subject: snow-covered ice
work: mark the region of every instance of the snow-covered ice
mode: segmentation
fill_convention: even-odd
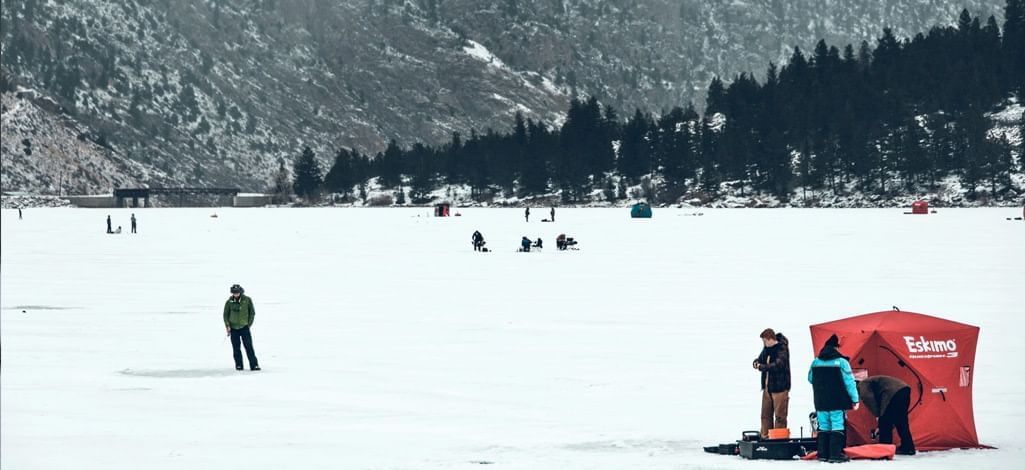
[[[520,209],[458,209],[462,217],[430,218],[428,209],[33,209],[2,212],[0,341],[2,345],[0,449],[4,469],[104,468],[391,469],[477,468],[484,461],[502,469],[579,469],[802,468],[815,463],[754,462],[702,453],[702,446],[738,439],[742,430],[758,429],[759,389],[750,362],[760,349],[759,332],[769,326],[790,336],[794,376],[789,427],[798,434],[811,407],[811,390],[802,379],[812,356],[808,324],[897,307],[981,326],[975,381],[975,413],[980,440],[1000,449],[924,453],[886,463],[858,463],[862,467],[962,469],[1013,468],[1024,461],[1025,385],[1022,286],[1025,275],[1025,222],[1004,220],[1021,214],[1021,209],[945,209],[927,216],[901,215],[902,210],[703,210],[704,216],[686,216],[694,210],[656,209],[653,220],[630,220],[627,209],[559,209],[556,223],[538,222],[549,210],[538,206],[527,224]],[[263,372],[234,372],[220,316],[232,283],[241,283],[256,304],[254,339]],[[106,213],[127,230],[131,211],[139,218],[139,234],[104,235]],[[544,253],[514,252],[521,235],[546,240]],[[580,251],[555,252],[554,237],[563,232],[580,240]],[[474,229],[482,230],[493,253],[473,253],[469,238]]]

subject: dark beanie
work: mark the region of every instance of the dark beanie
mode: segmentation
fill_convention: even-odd
[[[839,346],[839,339],[836,334],[832,334],[827,340],[824,346],[826,348],[838,348]]]

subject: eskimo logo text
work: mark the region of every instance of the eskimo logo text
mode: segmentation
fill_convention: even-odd
[[[909,352],[914,354],[910,358],[929,358],[958,357],[957,346],[956,341],[952,339],[944,340],[928,340],[921,336],[917,338],[910,336],[903,336]]]

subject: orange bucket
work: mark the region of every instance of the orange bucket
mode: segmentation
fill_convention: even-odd
[[[768,439],[789,439],[790,433],[788,428],[776,428],[768,430]]]

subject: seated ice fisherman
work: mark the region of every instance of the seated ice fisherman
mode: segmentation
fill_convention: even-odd
[[[475,251],[481,251],[485,244],[484,237],[479,231],[475,231],[472,235],[472,243]]]
[[[520,251],[523,252],[529,252],[531,247],[531,240],[525,236],[523,236],[521,240],[521,246]]]
[[[543,247],[543,242],[541,238],[540,237],[533,243],[532,247],[537,247],[535,248],[542,249]]]
[[[118,226],[116,230],[112,233],[118,234],[122,233],[122,227],[120,226]]]

